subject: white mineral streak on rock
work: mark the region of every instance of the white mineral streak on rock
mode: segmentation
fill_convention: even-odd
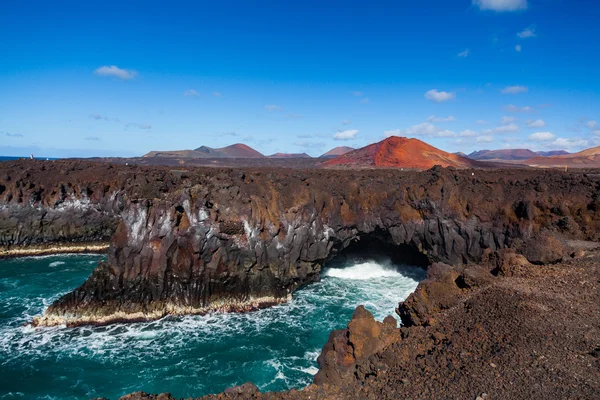
[[[198,220],[201,222],[203,222],[209,219],[209,214],[204,208],[200,208],[199,212],[198,213]]]
[[[128,236],[130,244],[138,244],[142,242],[144,238],[146,230],[147,214],[147,209],[138,205],[130,207],[124,214],[123,218],[128,228]]]

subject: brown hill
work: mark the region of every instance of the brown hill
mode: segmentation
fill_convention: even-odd
[[[319,158],[334,158],[338,156],[349,152],[355,150],[354,148],[346,146],[340,146],[334,148],[320,156]]]
[[[380,142],[347,153],[327,161],[322,164],[326,166],[372,167],[391,167],[413,169],[428,169],[436,165],[440,165],[444,167],[468,168],[479,167],[486,167],[486,163],[473,160],[453,154],[445,152],[430,145],[418,139],[392,136]]]
[[[584,150],[577,153],[562,155],[542,157],[538,156],[527,160],[522,163],[534,167],[544,167],[548,168],[556,167],[561,168],[565,167],[578,168],[600,168],[600,146]]]
[[[277,153],[267,156],[269,158],[312,158],[311,156],[305,153]]]
[[[206,146],[202,146],[196,149],[192,150],[166,151],[152,151],[143,156],[146,158],[189,158],[193,159],[202,158],[266,158],[263,154],[244,144],[239,143],[221,148],[213,148]]]
[[[473,152],[468,155],[468,157],[475,160],[488,161],[515,161],[526,160],[538,156],[546,156],[565,155],[570,153],[563,150],[549,151],[544,152],[544,151],[535,152],[528,149],[499,149],[497,150],[482,150]]]

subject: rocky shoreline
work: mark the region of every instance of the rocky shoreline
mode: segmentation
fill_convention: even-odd
[[[75,244],[59,243],[52,245],[39,245],[10,247],[0,247],[0,259],[9,258],[40,256],[60,254],[83,254],[87,253],[104,254],[107,252],[110,244],[109,242],[92,242],[88,243],[79,243]]]
[[[304,389],[281,392],[262,393],[251,383],[228,389],[224,393],[198,398],[206,400],[247,399],[286,400],[315,399],[524,399],[595,399],[600,391],[600,284],[600,253],[596,243],[589,243],[585,252],[578,245],[569,249],[578,255],[558,264],[533,265],[518,254],[508,251],[488,255],[482,264],[458,268],[436,263],[429,269],[427,278],[398,309],[404,326],[398,327],[392,317],[379,322],[361,306],[357,308],[347,328],[332,332],[318,359],[320,369],[313,383]],[[123,396],[121,400],[174,400],[168,392],[158,395],[137,392]],[[414,314],[423,316],[415,321]]]
[[[244,310],[255,307],[256,299],[264,299],[257,306],[285,301],[296,288],[319,279],[322,266],[331,259],[372,250],[404,262],[425,267],[436,262],[458,265],[480,262],[486,253],[510,247],[522,253],[530,262],[538,264],[561,261],[565,238],[597,240],[600,235],[600,183],[593,174],[526,170],[459,170],[436,167],[424,172],[389,170],[296,170],[199,168],[175,172],[166,167],[143,167],[66,161],[22,161],[2,163],[0,204],[0,244],[16,249],[33,245],[75,244],[111,236],[106,262],[100,264],[85,283],[50,306],[44,317],[36,319],[38,324],[99,324],[113,321],[154,319],[173,313],[202,313],[215,310]]]
[[[334,331],[319,360],[320,370],[313,385],[302,391],[260,394],[252,385],[232,389],[216,398],[466,398],[481,395],[491,388],[505,398],[588,397],[598,390],[598,311],[598,256],[594,243],[600,241],[600,181],[597,173],[524,170],[459,170],[435,167],[424,172],[389,170],[308,170],[200,168],[174,171],[168,168],[102,164],[79,161],[21,161],[0,164],[0,247],[25,254],[29,249],[80,248],[96,242],[100,248],[110,239],[106,262],[101,262],[84,284],[57,300],[34,323],[40,326],[94,324],[155,319],[170,314],[249,311],[286,301],[297,287],[319,280],[321,270],[328,261],[372,253],[428,269],[428,277],[398,309],[404,327],[398,328],[390,318],[378,323],[360,307],[346,330]],[[564,376],[555,376],[558,360],[537,375],[527,373],[531,359],[514,352],[521,347],[538,355],[550,337],[553,350],[566,357],[577,351]],[[550,385],[550,378],[568,381],[568,389]],[[567,332],[577,329],[576,323],[588,328],[576,338]],[[479,370],[490,367],[495,374],[481,379]],[[129,398],[157,398],[138,393]],[[448,386],[448,379],[459,380],[457,386]],[[553,330],[539,329],[540,324],[551,326]],[[586,384],[573,390],[573,382]],[[521,388],[530,383],[536,391]],[[500,354],[506,367],[495,358]]]

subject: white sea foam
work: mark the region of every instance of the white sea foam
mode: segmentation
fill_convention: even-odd
[[[21,325],[59,296],[55,294],[47,298],[11,299],[10,303],[25,309],[7,325],[0,325],[0,370],[3,364],[30,363],[37,360],[57,360],[58,371],[70,386],[60,386],[64,390],[83,378],[82,384],[89,384],[80,369],[73,373],[70,366],[91,360],[102,365],[119,378],[110,387],[123,393],[134,391],[140,376],[161,378],[168,375],[174,383],[198,381],[190,392],[197,395],[238,384],[237,379],[253,380],[262,390],[277,390],[308,385],[318,371],[316,361],[331,329],[344,328],[354,308],[362,303],[380,320],[393,311],[398,302],[404,299],[416,287],[419,278],[411,275],[386,263],[363,262],[344,268],[326,270],[322,281],[308,286],[296,293],[290,302],[248,314],[217,314],[198,316],[167,317],[157,321],[128,324],[118,324],[102,327],[67,327],[35,328]],[[218,388],[212,380],[229,380],[230,383]],[[98,395],[117,396],[108,392],[94,392],[94,397]],[[55,269],[51,274],[56,274],[63,269]],[[133,372],[129,369],[133,365],[137,366]]]
[[[355,264],[354,265],[342,268],[331,268],[325,271],[325,276],[356,280],[366,280],[384,277],[396,277],[401,276],[401,273],[397,271],[394,267],[389,264],[380,263],[369,261]]]
[[[66,264],[66,262],[62,261],[54,261],[49,264],[49,267],[55,267]]]

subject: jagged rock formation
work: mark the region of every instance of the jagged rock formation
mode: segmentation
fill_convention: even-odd
[[[62,161],[49,164],[42,162],[19,162],[2,166],[0,203],[6,220],[15,220],[16,213],[42,211],[60,207],[54,199],[61,182],[69,182],[78,190],[64,194],[64,201],[74,202],[89,199],[87,210],[111,221],[120,220],[111,242],[107,263],[100,265],[80,288],[58,299],[36,323],[45,324],[108,323],[112,321],[158,318],[170,313],[202,313],[210,311],[245,311],[285,301],[297,287],[318,279],[324,262],[347,251],[377,246],[394,257],[425,266],[436,261],[455,265],[480,261],[486,252],[506,248],[532,248],[542,242],[535,239],[543,232],[558,232],[578,238],[597,239],[599,228],[600,185],[594,176],[537,171],[464,171],[436,168],[424,172],[248,169],[195,169],[187,171]],[[39,234],[38,225],[32,224],[19,227],[21,244],[26,244]],[[112,233],[114,225],[107,227],[91,219],[88,231]],[[11,224],[3,232],[13,232],[17,227]],[[59,235],[55,241],[73,240]]]

